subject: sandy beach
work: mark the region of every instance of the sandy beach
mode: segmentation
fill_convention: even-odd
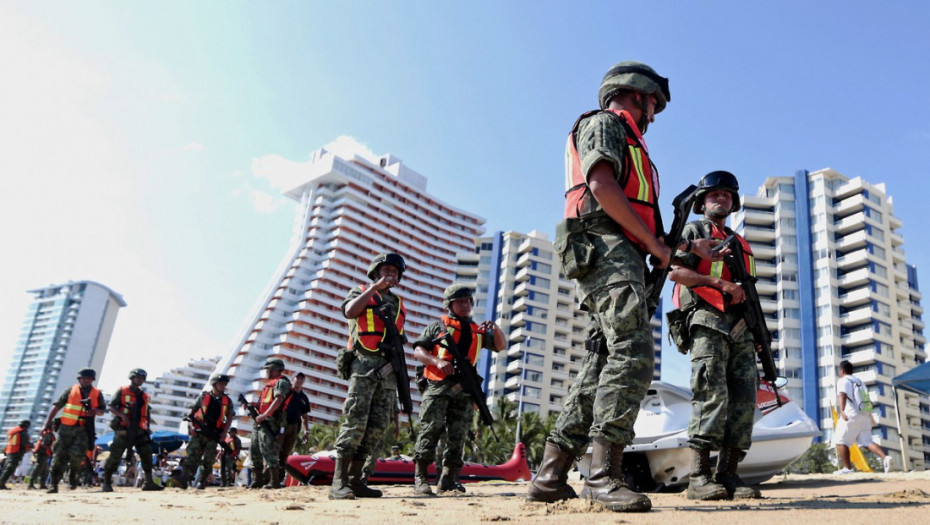
[[[746,522],[800,525],[845,524],[926,523],[930,512],[930,471],[908,473],[831,475],[791,475],[770,480],[761,486],[765,499],[750,501],[698,502],[687,500],[683,494],[652,494],[653,511],[640,514],[610,513],[579,499],[550,505],[525,502],[526,483],[489,482],[468,485],[466,495],[422,499],[411,496],[412,486],[380,486],[385,492],[384,498],[352,501],[328,501],[328,487],[293,487],[275,491],[238,488],[210,488],[204,491],[171,489],[160,492],[142,492],[138,489],[118,488],[114,494],[65,489],[53,496],[37,490],[28,491],[21,485],[11,485],[12,490],[0,492],[0,524],[73,523],[180,523],[213,521],[224,524],[355,523],[377,523],[418,524],[507,522],[537,524],[594,523],[685,523],[689,525]]]

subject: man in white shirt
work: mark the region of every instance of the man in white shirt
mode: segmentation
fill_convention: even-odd
[[[854,472],[850,458],[850,447],[854,444],[867,448],[881,458],[885,473],[892,469],[892,458],[886,454],[882,447],[872,441],[872,420],[871,416],[872,406],[868,393],[862,381],[853,375],[853,367],[849,361],[843,360],[840,364],[840,376],[837,382],[839,417],[835,430],[834,443],[843,466],[837,473],[844,474]]]

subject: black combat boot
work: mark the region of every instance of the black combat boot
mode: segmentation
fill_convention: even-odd
[[[651,500],[643,494],[635,492],[626,486],[622,469],[622,458],[624,446],[612,443],[601,437],[595,437],[593,441],[593,449],[589,476],[585,481],[581,496],[587,500],[596,502],[608,509],[617,512],[643,512],[651,509]]]
[[[557,444],[547,441],[542,462],[538,471],[530,486],[526,497],[527,501],[552,503],[558,501],[577,498],[577,494],[567,482],[567,476],[575,461],[575,455],[569,451],[563,451]]]
[[[724,487],[730,498],[737,499],[757,499],[762,497],[761,492],[757,489],[746,485],[737,473],[738,463],[743,458],[743,453],[740,449],[733,447],[729,447],[724,449],[719,453],[715,481]]]
[[[50,486],[47,491],[48,494],[54,494],[58,493],[58,485],[60,481],[61,477],[61,473],[57,473],[53,470],[51,474]]]
[[[724,486],[718,483],[714,482],[711,470],[710,453],[710,449],[706,448],[692,448],[692,463],[690,475],[689,485],[687,489],[687,499],[710,501],[715,500],[727,499],[727,491]]]
[[[264,469],[262,470],[253,470],[253,480],[248,489],[257,489],[261,488],[265,485],[268,480],[265,479],[265,473]]]
[[[155,483],[153,479],[152,471],[150,470],[144,472],[145,482],[141,490],[144,491],[160,491],[164,489],[164,487]]]
[[[102,482],[100,492],[114,492],[112,485],[112,472],[105,471]]]
[[[266,469],[266,478],[269,479],[269,484],[264,487],[267,489],[280,489],[282,486],[282,475],[283,469],[280,467],[270,467]]]
[[[435,496],[430,487],[428,476],[428,470],[429,462],[425,460],[419,459],[414,462],[415,468],[414,479],[415,483],[414,490],[416,495],[430,497]]]
[[[441,473],[437,482],[437,494],[441,494],[445,492],[453,490],[454,486],[451,469],[447,466],[443,466]]]
[[[349,485],[348,478],[348,472],[350,465],[350,460],[341,456],[337,456],[334,469],[332,486],[328,498],[331,499],[355,499],[355,493]]]
[[[349,485],[356,498],[378,498],[382,497],[382,491],[370,488],[363,479],[363,472],[365,458],[353,458],[350,464],[348,479]]]

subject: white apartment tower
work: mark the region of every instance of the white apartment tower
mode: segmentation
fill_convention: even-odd
[[[69,282],[65,284],[49,286],[27,292],[36,295],[29,306],[0,395],[0,435],[4,435],[21,421],[27,419],[33,422],[33,429],[44,422],[53,401],[67,388],[76,382],[77,371],[90,366],[98,372],[98,380],[119,309],[127,305],[122,296],[103,285],[92,281]]]
[[[190,411],[190,406],[198,397],[208,384],[209,377],[220,360],[218,356],[211,358],[203,358],[190,360],[184,367],[174,368],[155,379],[154,383],[146,383],[145,387],[151,396],[150,405],[153,423],[152,429],[156,431],[178,431],[182,426],[183,419]]]
[[[850,179],[829,168],[813,172],[799,171],[792,177],[768,177],[756,196],[743,196],[744,209],[733,217],[734,228],[745,236],[754,251],[759,279],[757,286],[773,337],[773,348],[780,373],[788,378],[788,395],[801,403],[808,415],[820,423],[825,441],[832,437],[831,405],[837,404],[835,386],[840,360],[850,360],[856,374],[869,388],[879,425],[873,429],[873,440],[890,451],[898,466],[905,458],[910,469],[923,469],[930,461],[930,403],[926,397],[899,391],[904,451],[895,418],[891,379],[926,360],[924,325],[915,268],[906,264],[900,218],[896,217],[884,184],[871,184],[860,178]]]
[[[314,152],[303,168],[306,177],[285,194],[300,203],[290,248],[272,282],[248,320],[244,334],[234,349],[217,365],[216,372],[232,375],[229,392],[255,393],[262,388],[262,365],[269,355],[284,359],[289,374],[304,372],[307,377],[304,388],[312,405],[311,417],[320,422],[336,422],[340,416],[348,384],[336,376],[335,362],[338,350],[347,344],[347,325],[340,306],[351,288],[369,282],[366,273],[375,254],[394,251],[404,257],[408,268],[396,292],[402,297],[407,311],[406,334],[411,342],[431,322],[442,314],[443,290],[452,283],[456,253],[473,249],[475,238],[483,233],[483,218],[450,206],[426,192],[427,180],[392,155],[376,156],[351,139],[344,138]],[[416,412],[421,401],[415,385],[410,385]],[[408,367],[412,378],[415,362],[408,344]]]
[[[522,411],[538,413],[542,418],[562,410],[565,397],[585,355],[584,343],[587,333],[587,316],[578,309],[572,282],[561,275],[552,244],[544,233],[533,231],[527,234],[509,231],[477,239],[473,250],[459,254],[456,269],[456,281],[476,288],[476,306],[472,316],[477,320],[494,320],[508,335],[508,349],[497,353],[483,352],[478,368],[484,378],[490,406],[503,396],[522,406]],[[659,314],[652,321],[657,360],[655,378],[659,379],[661,347],[661,324]]]

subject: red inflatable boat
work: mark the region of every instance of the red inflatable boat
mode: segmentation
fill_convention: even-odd
[[[313,455],[293,455],[288,458],[285,466],[287,473],[285,484],[290,487],[303,484],[328,485],[332,483],[335,460],[335,451],[324,451]],[[464,483],[493,480],[510,481],[529,481],[532,477],[527,463],[525,448],[522,443],[518,443],[509,461],[499,465],[487,465],[466,462],[460,474],[460,481]],[[368,480],[368,484],[414,484],[414,464],[412,460],[400,460],[378,459],[374,472]],[[429,476],[431,481],[438,479],[434,463],[429,466]]]

